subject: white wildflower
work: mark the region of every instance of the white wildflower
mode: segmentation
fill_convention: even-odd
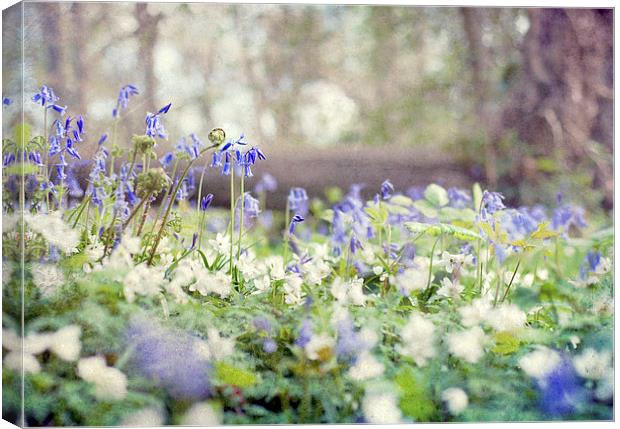
[[[282,256],[271,256],[265,259],[265,263],[273,280],[281,280],[285,278],[284,264]]]
[[[492,308],[492,304],[490,300],[484,297],[474,299],[469,305],[460,307],[458,310],[461,316],[461,323],[466,327],[470,327],[478,325],[484,321],[485,321]]]
[[[312,360],[327,360],[332,354],[333,349],[336,343],[334,339],[328,335],[324,333],[321,334],[313,335],[310,340],[305,346],[305,351],[308,358]]]
[[[434,324],[417,313],[411,315],[408,323],[401,332],[402,344],[400,348],[401,353],[411,357],[419,367],[426,365],[428,359],[433,358],[436,354],[434,334],[435,328]]]
[[[182,418],[180,424],[186,426],[217,426],[222,425],[223,421],[222,412],[215,408],[208,402],[200,402],[192,405]]]
[[[348,374],[352,379],[360,381],[370,379],[382,375],[384,371],[384,365],[377,360],[369,351],[362,351],[357,357],[354,365],[350,367]]]
[[[362,402],[362,410],[365,420],[371,424],[389,424],[400,423],[402,416],[402,414],[398,405],[398,398],[394,393],[388,392],[366,392]]]
[[[31,230],[39,234],[50,244],[56,247],[65,254],[69,254],[74,253],[79,242],[79,231],[74,229],[63,220],[61,211],[56,211],[48,214],[36,214],[24,213],[24,220],[28,225]]]
[[[147,407],[134,412],[123,417],[120,426],[127,427],[150,427],[163,426],[165,422],[165,417],[161,409],[156,407]]]
[[[260,293],[265,292],[269,290],[271,286],[271,281],[269,275],[264,275],[261,277],[257,277],[259,278],[254,279],[254,285],[257,290],[257,291],[262,292]]]
[[[394,283],[399,291],[409,296],[413,291],[425,289],[428,282],[428,269],[412,268],[407,268],[401,273],[397,274],[394,278]],[[434,277],[435,276],[431,276],[431,283]]]
[[[319,285],[323,280],[326,277],[331,273],[331,268],[329,264],[322,259],[318,258],[314,258],[309,262],[303,265],[304,273],[304,277],[307,284],[312,285]]]
[[[553,371],[561,361],[561,355],[556,351],[540,345],[537,350],[533,351],[519,359],[518,363],[522,370],[529,376],[538,379],[543,379]]]
[[[54,296],[65,282],[65,277],[63,271],[58,266],[51,264],[34,263],[32,266],[31,271],[33,278],[34,285],[40,290],[42,295],[47,298]]]
[[[81,327],[77,325],[69,325],[60,329],[51,336],[50,346],[50,350],[60,358],[66,361],[73,361],[78,360],[81,349],[80,334],[81,336]]]
[[[459,332],[454,332],[447,335],[448,348],[451,354],[464,360],[470,363],[476,363],[484,354],[484,345],[487,339],[482,329],[478,326]]]
[[[207,343],[210,355],[214,360],[223,360],[233,354],[235,345],[235,340],[231,338],[226,338],[221,336],[218,330],[214,328],[209,328],[207,332],[208,336]]]
[[[100,356],[95,356],[87,358],[83,358],[78,361],[77,370],[78,376],[86,381],[93,383],[95,388],[94,393],[95,397],[100,400],[119,400],[124,398],[127,393],[127,378],[121,371],[116,368],[107,366],[104,358]]]
[[[452,415],[456,415],[460,414],[467,408],[468,404],[468,397],[465,391],[459,388],[452,387],[443,391],[441,395],[442,400],[446,403],[448,410]]]
[[[147,296],[155,296],[160,292],[163,281],[163,275],[159,269],[149,267],[145,262],[141,264],[137,265],[126,274],[124,281],[124,293],[128,302],[134,302],[136,295]]]
[[[525,313],[519,307],[514,304],[502,304],[491,310],[488,314],[486,320],[491,327],[495,330],[501,332],[503,331],[510,332],[517,330],[525,326],[526,320],[527,318]]]
[[[366,298],[363,292],[363,278],[355,278],[346,282],[338,276],[334,281],[330,290],[335,299],[344,304],[349,303],[362,306],[366,303]]]
[[[436,293],[437,295],[455,299],[460,297],[460,294],[464,291],[464,287],[458,280],[451,281],[449,278],[445,277],[441,281],[442,286],[438,289]]]
[[[228,236],[221,233],[217,233],[216,238],[209,240],[209,244],[213,249],[215,251],[219,254],[225,254],[229,253],[230,239]]]
[[[303,296],[301,288],[303,282],[302,278],[295,274],[290,273],[286,276],[284,286],[285,298],[285,302],[290,305],[301,305],[303,302]]]
[[[595,380],[601,380],[614,370],[611,365],[612,359],[612,354],[608,351],[597,351],[591,348],[587,348],[580,355],[573,357],[573,364],[578,374],[582,377]]]

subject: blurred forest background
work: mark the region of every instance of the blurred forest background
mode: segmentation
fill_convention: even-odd
[[[613,207],[613,10],[347,6],[118,3],[24,3],[24,111],[32,127],[42,127],[41,115],[29,98],[43,83],[52,86],[71,115],[85,114],[89,145],[94,150],[100,135],[111,130],[112,113],[120,87],[132,82],[140,89],[119,129],[123,141],[144,129],[144,115],[172,101],[172,108],[163,120],[170,135],[168,143],[160,142],[158,151],[170,150],[181,136],[194,132],[205,141],[211,127],[223,127],[231,137],[244,132],[249,142],[260,146],[271,160],[259,168],[276,176],[283,188],[296,185],[319,188],[365,181],[374,193],[383,179],[390,178],[398,188],[435,182],[466,187],[476,180],[505,193],[512,203],[553,203],[558,192],[590,207]],[[21,99],[21,10],[4,11],[3,95]],[[218,186],[216,171],[210,186]]]

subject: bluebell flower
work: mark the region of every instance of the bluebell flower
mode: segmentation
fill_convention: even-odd
[[[213,194],[209,193],[209,194],[203,197],[202,198],[200,202],[200,210],[202,211],[206,211],[210,205],[213,199]]]
[[[579,228],[585,228],[587,224],[584,217],[585,213],[583,208],[569,204],[564,204],[553,210],[551,226],[554,231],[567,231],[572,226]]]
[[[42,106],[46,106],[46,104],[50,104],[55,102],[59,100],[54,93],[53,88],[43,85],[39,91],[32,97],[32,101]]]
[[[464,208],[471,207],[472,199],[468,192],[464,190],[452,187],[447,190],[450,203],[449,203],[451,207],[458,208]]]
[[[160,117],[162,114],[166,114],[169,110],[171,106],[171,103],[161,108],[156,114],[151,113],[147,113],[145,121],[146,123],[146,130],[145,134],[150,137],[157,137],[165,139],[168,138],[163,124]]]
[[[209,396],[210,392],[209,374],[211,366],[208,360],[197,352],[196,344],[197,338],[180,331],[163,328],[153,321],[143,318],[133,318],[129,324],[126,336],[128,346],[132,348],[132,357],[131,362],[142,375],[166,389],[171,396],[177,399],[192,401],[203,399]]]
[[[52,109],[62,115],[64,115],[65,112],[67,108],[67,106],[63,106],[65,107],[55,104],[51,104],[47,106],[48,109]]]
[[[290,190],[288,197],[288,209],[294,212],[297,212],[303,216],[307,215],[308,211],[308,196],[305,188],[295,187]]]
[[[12,100],[11,99],[7,97],[3,97],[3,106],[10,106],[8,105],[12,104]]]
[[[506,207],[503,202],[504,197],[501,193],[495,192],[490,192],[487,190],[485,190],[482,199],[483,205],[486,210],[487,214],[492,214],[498,211],[505,209]]]
[[[309,343],[313,335],[313,325],[311,319],[306,317],[302,320],[300,328],[298,332],[298,336],[295,342],[296,345],[303,348],[308,343]]]
[[[579,271],[580,277],[582,280],[586,278],[588,273],[595,272],[601,263],[601,253],[597,251],[593,251],[589,250],[585,257],[584,264],[581,265]]]
[[[277,343],[271,338],[266,338],[263,343],[263,351],[266,353],[271,354],[277,351]]]
[[[116,118],[120,116],[120,111],[124,110],[128,107],[128,103],[131,96],[139,94],[138,90],[136,86],[131,84],[129,84],[122,87],[119,93],[117,102],[117,106],[113,109],[112,114],[113,117]]]
[[[544,379],[538,381],[538,385],[540,405],[542,412],[552,417],[562,417],[567,416],[576,412],[580,404],[583,404],[587,399],[587,393],[581,384],[579,379],[569,359],[564,358]]]
[[[294,229],[296,224],[304,221],[304,217],[303,217],[299,214],[295,214],[291,220],[289,228],[289,233],[292,234],[294,233]]]
[[[214,151],[212,155],[212,163],[209,165],[212,167],[217,167],[222,166],[222,153],[218,151]]]
[[[269,173],[265,173],[257,183],[254,188],[255,192],[260,193],[267,191],[268,192],[274,192],[277,188],[278,184],[276,179]]]
[[[386,180],[382,183],[381,188],[381,198],[385,200],[389,199],[393,194],[394,192],[394,187],[392,183],[388,180]]]
[[[174,159],[174,154],[171,152],[167,152],[159,161],[163,168],[168,168]]]
[[[244,214],[249,218],[254,218],[259,216],[260,210],[260,205],[258,200],[253,197],[249,192],[245,192],[243,200],[244,208]]]
[[[357,250],[361,249],[363,248],[362,244],[355,234],[352,234],[349,244],[349,247],[351,254],[355,254]]]
[[[98,146],[101,146],[106,140],[108,136],[105,132],[104,134],[102,134],[98,142]]]
[[[3,158],[3,167],[6,167],[10,165],[15,162],[16,158],[14,153],[8,152],[10,153],[6,153]]]

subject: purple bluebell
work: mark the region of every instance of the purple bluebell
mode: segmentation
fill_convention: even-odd
[[[201,198],[200,205],[200,210],[202,211],[206,211],[210,205],[214,197],[213,194],[209,193],[209,194]]]
[[[505,209],[506,207],[503,202],[504,197],[501,193],[495,192],[491,192],[485,189],[482,199],[483,205],[486,210],[487,214],[492,214],[498,211]]]
[[[289,233],[292,234],[294,233],[295,224],[303,222],[305,220],[304,217],[299,214],[295,214],[291,220],[289,228]]]
[[[254,188],[255,192],[259,193],[266,192],[274,192],[277,188],[278,184],[276,179],[269,173],[265,173],[257,183]]]
[[[266,317],[262,316],[258,316],[253,319],[253,324],[256,329],[260,331],[263,331],[269,335],[271,335],[273,329],[271,323]]]
[[[357,250],[362,249],[363,249],[363,246],[361,242],[354,233],[353,233],[349,242],[349,249],[351,253],[351,254],[355,254]]]
[[[108,136],[105,132],[104,134],[102,134],[98,142],[98,146],[101,146],[106,140]]]
[[[258,200],[253,197],[249,192],[245,192],[243,201],[244,207],[244,214],[249,218],[254,218],[258,216],[260,212],[260,205]]]
[[[14,153],[8,152],[10,153],[6,153],[3,158],[3,167],[6,167],[10,165],[15,162],[16,158]]]
[[[580,229],[585,228],[587,224],[584,217],[585,213],[584,208],[570,204],[564,204],[553,210],[551,225],[553,230],[566,232],[573,226]]]
[[[161,327],[156,321],[136,317],[130,320],[126,335],[127,346],[132,350],[131,363],[141,374],[164,388],[173,398],[191,401],[201,400],[209,396],[210,390],[209,374],[211,366],[208,360],[202,355],[197,352],[196,343],[198,339],[181,331]]]
[[[145,121],[146,125],[146,130],[145,134],[150,137],[158,137],[163,139],[167,139],[167,134],[164,127],[160,117],[162,114],[166,114],[169,110],[171,106],[171,103],[161,108],[156,114],[151,113],[147,113]]]
[[[564,417],[573,414],[578,410],[579,406],[586,403],[588,399],[588,393],[581,384],[579,379],[569,359],[563,358],[561,362],[543,379],[538,381],[539,401],[542,412],[551,417]]]
[[[381,197],[384,201],[388,199],[393,195],[394,191],[394,187],[392,183],[388,180],[385,180],[381,185]]]
[[[8,97],[3,97],[3,106],[10,106],[8,105],[12,104],[12,100]]]
[[[131,84],[129,84],[122,87],[119,93],[117,102],[117,106],[113,109],[112,114],[113,117],[116,118],[120,116],[120,112],[128,107],[129,100],[131,96],[139,94],[138,90],[136,86]]]
[[[53,88],[43,85],[39,91],[32,97],[32,101],[45,107],[47,103],[48,104],[54,103],[60,99],[54,94]]]
[[[472,199],[470,195],[466,190],[460,189],[454,187],[450,187],[447,192],[448,192],[449,203],[451,207],[458,208],[464,208],[471,207]]]
[[[214,151],[212,155],[212,163],[209,165],[212,167],[218,167],[222,166],[222,153],[218,151]]]
[[[304,216],[308,214],[308,196],[305,188],[295,187],[290,190],[288,197],[288,207],[291,211],[299,213]]]
[[[263,343],[263,351],[266,353],[271,354],[277,351],[277,343],[271,338],[266,338]]]
[[[302,320],[300,328],[298,332],[298,336],[295,342],[296,345],[303,348],[307,344],[309,343],[313,335],[313,325],[311,319],[306,317]]]
[[[163,168],[168,168],[174,159],[174,154],[171,152],[167,152],[159,161]]]

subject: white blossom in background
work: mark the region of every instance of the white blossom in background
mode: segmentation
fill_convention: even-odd
[[[492,309],[492,304],[491,300],[484,296],[479,298],[474,299],[469,305],[460,307],[458,311],[461,317],[461,322],[463,326],[468,327],[476,326],[485,321],[489,313]]]
[[[529,376],[538,379],[543,379],[548,375],[561,363],[561,355],[556,351],[543,346],[538,346],[537,350],[533,351],[519,359],[518,363],[520,368]]]
[[[60,211],[56,211],[49,214],[38,214],[24,213],[24,220],[28,225],[29,229],[39,234],[50,244],[56,247],[65,254],[70,254],[74,253],[79,242],[79,230],[73,228],[62,219],[62,215]]]
[[[377,377],[383,374],[384,370],[384,365],[377,360],[370,351],[363,351],[358,355],[354,365],[349,368],[348,376],[355,380],[359,381],[366,380]]]
[[[328,81],[322,80],[304,84],[299,93],[297,106],[294,112],[296,123],[305,139],[310,143],[318,145],[325,145],[337,143],[348,133],[353,131],[358,120],[359,110],[355,102],[337,85]]]
[[[49,349],[60,358],[66,361],[76,361],[79,357],[81,346],[80,338],[82,331],[80,326],[76,325],[69,325],[60,329],[50,336]]]
[[[154,407],[147,407],[134,412],[123,417],[120,426],[127,427],[146,427],[163,426],[165,422],[165,416],[161,409]]]
[[[181,420],[181,425],[190,426],[217,426],[222,425],[223,419],[221,411],[215,408],[208,402],[200,402],[192,405],[185,414]]]
[[[478,325],[464,331],[449,333],[447,336],[447,341],[449,352],[455,356],[464,360],[470,363],[476,363],[484,354],[484,346],[487,340],[487,338],[483,331]]]
[[[455,299],[460,297],[460,295],[464,290],[464,286],[459,283],[458,279],[451,281],[448,277],[444,277],[441,281],[441,287],[437,290],[436,294],[443,297]]]
[[[395,393],[389,392],[379,392],[367,391],[362,402],[362,410],[365,420],[371,424],[390,424],[401,423],[402,415],[400,408],[398,406],[398,399]]]
[[[600,351],[590,348],[586,348],[581,354],[574,357],[573,362],[575,368],[578,374],[582,377],[594,380],[599,380],[605,378],[609,373],[613,373],[612,362],[612,354],[608,351]]]
[[[418,366],[425,366],[428,360],[436,356],[435,339],[434,337],[435,327],[432,321],[425,319],[421,314],[415,313],[410,316],[409,323],[402,329],[401,333],[402,343],[400,347],[400,352],[412,358]]]
[[[209,357],[215,360],[223,360],[233,354],[235,345],[235,340],[232,338],[228,338],[222,337],[217,329],[213,328],[208,328],[207,333],[208,337],[206,343],[208,347],[209,353]]]
[[[149,267],[146,262],[136,266],[128,272],[124,279],[124,293],[128,302],[133,302],[137,295],[142,296],[156,296],[160,291],[164,280],[162,271],[157,268]]]
[[[514,304],[501,304],[493,309],[487,314],[486,321],[493,329],[499,332],[503,331],[508,332],[514,331],[524,327],[527,319],[526,314],[519,307]]]
[[[322,334],[313,335],[310,340],[305,346],[305,351],[308,358],[312,360],[325,360],[331,356],[336,343],[335,339],[324,333],[320,333]]]
[[[467,408],[468,404],[468,397],[465,391],[460,388],[452,387],[443,391],[441,395],[442,400],[445,402],[448,410],[452,415],[456,415],[460,414]]]
[[[301,287],[303,283],[303,279],[299,276],[293,273],[288,273],[285,278],[284,288],[285,296],[285,302],[290,305],[303,305],[303,295]]]
[[[79,377],[86,381],[94,384],[94,394],[97,399],[102,400],[121,400],[127,395],[127,378],[119,369],[112,367],[108,367],[104,358],[100,356],[92,356],[94,357],[83,358],[78,361],[77,368],[77,372]]]
[[[344,281],[341,277],[336,277],[333,282],[330,290],[335,299],[342,304],[346,304],[348,303],[359,306],[365,306],[366,298],[363,292],[363,278],[356,278]]]
[[[55,295],[65,282],[65,277],[63,272],[58,266],[53,264],[33,263],[32,266],[31,271],[34,283],[44,297],[49,298]]]
[[[393,277],[391,281],[401,293],[408,295],[415,291],[425,289],[428,283],[428,266],[424,267],[425,263],[424,266],[407,268]],[[431,283],[433,280],[435,275],[431,275]]]

